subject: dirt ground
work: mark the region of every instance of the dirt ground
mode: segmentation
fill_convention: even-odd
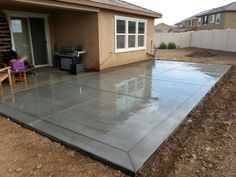
[[[159,50],[159,58],[165,60],[173,60],[195,62],[205,63],[228,64],[233,65],[231,70],[209,95],[189,116],[187,120],[157,153],[152,158],[141,171],[138,176],[147,177],[193,177],[197,176],[202,177],[236,177],[236,53],[211,51],[217,55],[214,57],[205,57],[197,58],[187,57],[185,56],[198,51],[198,49],[190,49],[163,50]]]
[[[203,177],[236,177],[236,53],[216,52],[216,56],[210,57],[195,58],[186,56],[199,49],[178,49],[174,50],[158,50],[160,59],[188,61],[207,63],[229,64],[234,65],[231,70],[209,95],[202,104],[199,105],[189,116],[187,120],[176,132],[158,152],[156,152],[150,160],[138,174],[139,177],[192,177],[196,176]],[[111,168],[100,163],[37,134],[22,127],[12,122],[6,118],[0,118],[0,176],[7,177],[26,177],[30,176],[45,177],[120,177],[126,175],[119,171]]]

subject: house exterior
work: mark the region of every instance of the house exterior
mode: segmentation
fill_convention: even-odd
[[[172,28],[170,28],[172,27],[164,23],[159,23],[161,24],[157,24],[155,27],[155,32],[158,33],[162,33],[162,32],[166,33],[170,32]]]
[[[86,52],[83,56],[83,61],[87,70],[100,70],[123,65],[141,61],[149,60],[150,58],[146,53],[151,53],[155,18],[162,18],[161,14],[132,4],[119,0],[30,0],[0,0],[0,15],[5,17],[9,25],[10,37],[12,48],[22,55],[26,55],[30,57],[33,63],[37,66],[54,65],[55,51],[59,48],[65,46],[70,46],[81,45]]]
[[[236,0],[235,2],[228,4],[224,6],[208,10],[205,12],[198,15],[197,14],[198,21],[198,25],[197,29],[199,30],[203,30],[222,29],[236,29]]]
[[[193,16],[192,16],[177,23],[175,25],[174,31],[176,32],[180,32],[193,31],[197,29],[198,23],[198,19],[195,15]]]

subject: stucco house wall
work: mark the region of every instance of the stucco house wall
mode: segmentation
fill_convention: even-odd
[[[189,26],[190,20],[186,20],[188,21],[183,21],[182,23],[182,27],[192,27],[190,26]]]
[[[221,13],[220,23],[219,24],[211,23],[210,22],[208,19],[208,22],[208,24],[206,25],[201,24],[201,25],[197,27],[197,30],[209,30],[218,29],[222,29],[226,28],[224,26],[224,22],[226,17],[226,13]],[[208,15],[208,18],[209,20],[210,18],[210,15]],[[203,22],[203,17],[201,17],[202,19]]]
[[[196,27],[198,24],[198,20],[196,19],[192,19],[190,20],[186,20],[179,23],[177,24],[180,25],[181,23],[182,28],[191,27]],[[190,22],[191,20],[192,22],[192,26],[189,26]]]
[[[152,48],[151,43],[153,38],[154,24],[154,19],[142,16],[132,15],[125,13],[118,13],[113,11],[105,10],[101,10],[97,13],[85,12],[80,12],[60,11],[51,14],[51,31],[54,47],[55,48],[67,45],[69,46],[74,45],[82,45],[87,52],[84,56],[84,61],[86,69],[91,70],[100,70],[132,63],[142,61],[149,60],[152,58],[146,54],[147,52],[151,53]],[[115,53],[115,16],[121,16],[142,19],[147,20],[147,27],[146,50],[142,50],[132,51],[127,52]]]
[[[52,56],[52,64],[54,64],[54,57],[55,50],[59,47],[67,45],[69,46],[76,45],[80,45],[88,52],[83,57],[86,69],[91,70],[100,70],[123,65],[152,59],[146,53],[152,53],[152,43],[154,32],[154,17],[148,17],[142,14],[133,14],[126,12],[120,12],[101,8],[98,12],[93,12],[73,10],[57,9],[34,5],[24,5],[20,3],[16,4],[6,1],[1,4],[4,10],[8,10],[46,14],[48,15],[49,28],[50,36],[51,52],[48,54]],[[115,53],[115,16],[121,16],[139,19],[147,21],[146,38],[146,49],[119,53]]]
[[[236,12],[229,12],[225,13],[224,28],[226,29],[230,28],[231,29],[236,29]]]
[[[99,49],[98,26],[98,14],[94,12],[84,12],[62,11],[58,11],[51,14],[51,30],[54,32],[51,32],[52,38],[54,39],[53,44],[54,42],[54,48],[62,47],[67,45],[68,46],[72,46],[81,45],[87,53],[82,55],[83,61],[85,64],[86,69],[99,70]]]
[[[198,23],[198,19],[194,19],[193,21],[192,19],[193,27],[197,27]]]
[[[236,12],[223,12],[221,13],[220,24],[217,24],[208,22],[208,24],[206,25],[202,25],[197,27],[199,28],[196,29],[200,30],[204,30],[221,29],[228,29],[228,28],[232,29],[236,29]],[[208,15],[208,20],[210,17],[210,15]]]
[[[99,33],[99,60],[100,70],[109,68],[123,65],[142,61],[148,60],[152,59],[146,54],[147,52],[151,53],[152,47],[152,41],[154,33],[154,20],[155,19],[142,16],[128,14],[105,10],[101,10],[98,15]],[[127,52],[115,53],[115,16],[119,16],[135,18],[146,20],[147,20],[147,28],[146,49],[144,50],[131,51]]]

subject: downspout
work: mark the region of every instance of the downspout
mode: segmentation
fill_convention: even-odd
[[[153,40],[151,40],[151,53],[148,52],[146,53],[147,55],[152,57],[154,61],[155,60],[159,60],[160,59],[158,55],[157,48],[155,47],[153,47]]]

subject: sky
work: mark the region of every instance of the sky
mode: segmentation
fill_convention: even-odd
[[[161,23],[165,23],[169,25],[172,25],[184,19],[194,15],[202,11],[221,6],[234,2],[234,0],[125,0],[125,1],[153,10],[157,12],[162,13],[163,17],[162,19],[155,20],[155,24]]]

